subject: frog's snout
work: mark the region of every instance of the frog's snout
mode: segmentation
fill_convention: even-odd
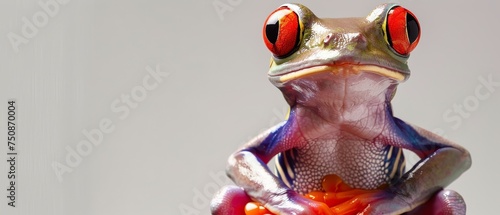
[[[368,41],[366,37],[362,34],[359,34],[359,33],[352,38],[352,43],[355,44],[357,49],[363,49],[363,50],[367,47],[368,43]]]
[[[361,49],[365,48],[367,45],[367,40],[365,36],[359,33],[335,33],[331,32],[324,36],[323,41],[323,46],[332,48],[339,47],[349,47]]]

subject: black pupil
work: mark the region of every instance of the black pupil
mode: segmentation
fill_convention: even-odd
[[[277,41],[279,30],[279,20],[274,16],[275,17],[270,17],[268,21],[267,22],[265,32],[266,30],[266,36],[270,43],[271,42],[273,44]]]
[[[414,42],[418,37],[419,33],[419,27],[417,22],[413,16],[409,14],[408,13],[406,18],[407,20],[407,30],[410,44]]]

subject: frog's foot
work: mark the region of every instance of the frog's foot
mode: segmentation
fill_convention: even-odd
[[[278,205],[273,206],[275,213],[269,210],[261,204],[257,202],[251,202],[246,205],[245,210],[245,215],[269,215],[280,214],[309,215],[335,215],[325,203],[304,197],[297,194],[298,196],[293,197],[282,203]]]
[[[304,195],[305,199],[297,198],[294,204],[303,206],[306,213],[299,213],[302,214],[325,214],[354,215],[363,212],[371,202],[375,201],[382,197],[381,192],[382,187],[375,190],[355,189],[344,183],[340,177],[332,174],[324,177],[322,184],[324,191],[313,191]],[[258,203],[254,202],[250,202],[246,208],[246,215],[267,215],[274,214]],[[287,214],[298,214],[296,213],[284,213]]]
[[[241,187],[233,186],[224,186],[220,191],[216,193],[211,203],[211,213],[214,215],[245,215],[245,205],[252,200],[250,198]]]
[[[465,202],[460,194],[454,191],[450,190],[442,190],[437,193],[430,199],[427,202],[407,214],[412,215],[425,214],[436,215],[466,215],[466,206]]]

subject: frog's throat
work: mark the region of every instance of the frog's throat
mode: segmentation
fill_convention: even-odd
[[[338,65],[334,66],[328,65],[322,65],[320,66],[316,66],[303,69],[293,72],[284,74],[279,77],[279,82],[283,83],[292,80],[309,75],[322,72],[331,72],[336,74],[341,73],[346,69],[351,73],[368,72],[388,77],[395,80],[399,82],[403,82],[406,78],[402,73],[396,71],[381,67],[373,65],[344,65],[340,66]]]

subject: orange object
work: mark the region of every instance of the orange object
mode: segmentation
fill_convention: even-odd
[[[314,200],[319,202],[326,203],[325,200],[325,193],[320,191],[315,191],[311,192],[305,195],[306,198]]]
[[[322,185],[323,189],[327,192],[340,192],[350,190],[352,189],[349,185],[345,184],[339,176],[332,174],[330,175],[328,175],[323,178]]]
[[[273,213],[272,213],[259,203],[255,202],[250,202],[246,204],[245,209],[245,214],[248,215],[273,215]]]
[[[380,191],[379,189],[373,190],[355,189],[344,183],[340,177],[334,174],[325,176],[322,182],[323,191],[316,191],[310,192],[305,195],[306,198],[327,204],[335,214],[344,215],[354,215],[364,210],[368,203],[376,199],[376,193]],[[255,202],[248,202],[245,208],[245,215],[274,215],[272,213],[259,203]]]

